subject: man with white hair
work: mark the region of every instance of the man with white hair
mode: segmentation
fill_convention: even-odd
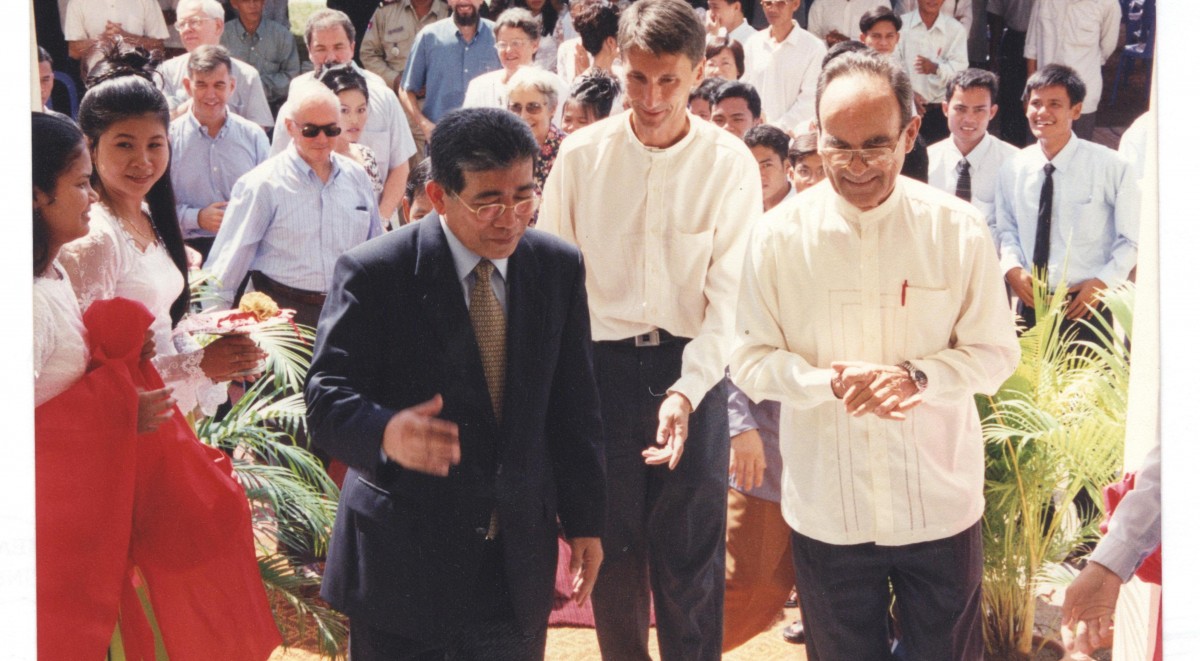
[[[226,307],[232,306],[237,291],[248,272],[256,289],[270,295],[282,307],[297,309],[296,322],[315,327],[331,281],[335,261],[345,251],[381,233],[382,226],[371,185],[363,168],[349,158],[334,152],[335,139],[340,133],[338,99],[331,90],[315,81],[294,86],[281,114],[284,129],[293,138],[288,147],[243,176],[236,184],[205,268],[219,281],[218,295]]]
[[[188,60],[192,52],[203,45],[220,45],[220,39],[224,29],[224,12],[217,0],[181,0],[177,6],[175,27],[187,52],[164,62],[159,68],[162,90],[171,108],[173,118],[183,115],[190,109],[191,99],[183,84],[188,72]],[[235,85],[232,95],[228,98],[228,107],[235,113],[267,129],[275,125],[258,72],[253,66],[234,58],[232,72]]]
[[[350,63],[367,81],[368,93],[368,115],[359,141],[374,151],[384,182],[379,208],[382,217],[390,219],[402,201],[409,168],[408,160],[417,150],[407,119],[396,95],[378,75],[357,66],[352,60],[355,48],[355,27],[345,13],[330,9],[320,9],[310,15],[305,28],[305,38],[309,56],[316,70],[300,75],[292,80],[291,90],[307,81],[314,81],[324,66]],[[273,136],[272,153],[277,154],[284,150],[292,139],[290,132],[276,131]]]

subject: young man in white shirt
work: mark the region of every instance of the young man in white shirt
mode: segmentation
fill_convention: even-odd
[[[995,117],[998,110],[996,102],[999,84],[997,76],[989,71],[970,68],[957,74],[947,87],[947,101],[942,104],[952,136],[929,147],[929,184],[970,202],[984,214],[994,238],[996,238],[994,205],[996,178],[1002,163],[1016,153],[1018,149],[988,133],[989,122]]]
[[[808,10],[807,30],[820,39],[828,46],[851,39],[858,33],[859,20],[865,13],[880,7],[890,7],[891,3],[884,0],[814,0]]]
[[[1120,28],[1121,12],[1118,0],[1034,0],[1030,15],[1024,49],[1029,75],[1049,64],[1061,64],[1073,68],[1080,76],[1087,89],[1080,116],[1074,124],[1074,134],[1085,140],[1091,140],[1095,128],[1096,114],[1103,90],[1102,65],[1117,48]]]
[[[744,13],[743,4],[740,0],[709,0],[708,4],[709,8],[706,17],[706,30],[713,35],[720,35],[722,30],[732,39],[744,44],[756,31],[749,23]]]
[[[766,0],[762,5],[769,27],[757,32],[744,44],[745,58],[745,72],[741,80],[754,86],[762,98],[766,121],[792,135],[808,130],[808,126],[815,114],[815,90],[821,62],[826,50],[821,40],[799,27],[791,15],[800,6],[800,0]]]
[[[1016,367],[1019,351],[995,252],[981,214],[972,205],[899,175],[904,156],[916,140],[920,119],[912,116],[909,81],[897,64],[871,54],[848,53],[828,63],[818,87],[819,145],[829,178],[768,215],[754,229],[744,265],[736,322],[737,345],[730,366],[731,380],[753,400],[773,399],[781,402],[782,510],[792,532],[793,559],[810,657],[872,661],[891,660],[886,623],[893,593],[902,624],[906,656],[915,659],[982,659],[982,583],[983,441],[974,394],[994,392]]]
[[[1089,317],[1097,306],[1102,291],[1126,281],[1137,259],[1140,192],[1136,170],[1117,152],[1074,135],[1073,124],[1081,116],[1087,88],[1079,74],[1068,66],[1051,64],[1036,72],[1026,84],[1025,98],[1029,126],[1037,142],[1019,151],[1000,168],[996,193],[996,227],[1000,242],[1000,258],[1006,281],[1022,303],[1022,312],[1027,328],[1034,323],[1032,278],[1036,270],[1052,292],[1061,284],[1069,288],[1068,320],[1075,321]],[[1066,324],[1063,328],[1076,327],[1079,339],[1096,339],[1086,324]]]
[[[609,499],[603,544],[605,557],[592,599],[601,654],[606,660],[650,659],[647,648],[651,588],[662,658],[717,661],[721,653],[724,582],[724,538],[729,442],[724,374],[733,340],[733,313],[746,237],[763,204],[758,166],[742,140],[687,113],[688,92],[702,79],[706,30],[690,6],[681,0],[641,0],[622,12],[618,33],[629,110],[577,130],[563,143],[545,187],[538,229],[559,235],[583,251],[603,425]]]
[[[910,77],[917,105],[917,111],[921,116],[920,133],[930,145],[948,136],[949,132],[942,107],[946,86],[956,73],[968,67],[967,32],[959,22],[941,11],[944,0],[918,0],[917,9],[902,16],[903,27],[896,56]]]

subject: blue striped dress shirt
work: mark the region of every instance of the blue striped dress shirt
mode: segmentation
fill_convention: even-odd
[[[204,208],[214,203],[229,201],[235,184],[239,178],[264,161],[269,155],[269,143],[262,128],[250,121],[231,112],[227,112],[226,121],[215,137],[210,137],[191,111],[172,121],[169,128],[169,138],[172,156],[170,174],[176,200],[178,218],[185,238],[211,237],[215,234],[198,227],[198,214]]]

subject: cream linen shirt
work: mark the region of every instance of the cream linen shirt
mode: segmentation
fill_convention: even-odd
[[[997,257],[980,212],[965,202],[914,180],[899,176],[895,190],[881,206],[863,213],[844,201],[826,180],[774,209],[755,227],[746,256],[737,313],[737,345],[730,367],[733,381],[752,399],[781,401],[782,507],[785,519],[795,531],[826,543],[900,545],[942,539],[961,532],[979,520],[983,511],[983,440],[973,394],[995,392],[1015,368],[1020,354]],[[909,359],[929,377],[923,400],[902,423],[872,416],[850,417],[831,391],[832,361],[862,361],[893,366]]]
[[[695,408],[707,392],[723,378],[733,344],[733,322],[741,265],[750,228],[761,214],[762,195],[757,163],[743,141],[710,123],[689,117],[689,132],[677,143],[665,149],[646,148],[634,135],[629,110],[575,131],[563,143],[545,186],[537,229],[555,234],[581,249],[587,266],[586,282],[594,341],[624,339],[660,328],[677,336],[693,338],[683,350],[681,376],[669,389],[684,394]]]
[[[777,42],[771,35],[770,28],[759,31],[745,43],[745,73],[740,80],[754,86],[760,94],[765,121],[786,131],[796,133],[807,131],[809,122],[815,117],[815,97],[822,59],[826,51],[824,42],[803,29],[793,20],[791,30],[782,42]]]
[[[108,21],[120,23],[123,29],[131,34],[165,40],[170,36],[160,7],[156,0],[69,0],[63,20],[64,38],[69,41],[80,41],[90,39],[98,39],[103,35]]]
[[[1087,87],[1082,110],[1084,114],[1096,112],[1103,92],[1102,65],[1117,48],[1120,28],[1121,12],[1118,0],[1035,0],[1031,11],[1026,38],[1024,55],[1026,59],[1036,60],[1039,67],[1054,63],[1067,65],[1076,70]]]
[[[858,40],[861,33],[860,20],[865,13],[881,6],[890,7],[890,2],[883,0],[815,0],[809,10],[807,23],[809,32],[824,41],[826,35],[835,29],[852,40]]]

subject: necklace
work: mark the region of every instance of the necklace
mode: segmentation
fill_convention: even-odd
[[[137,237],[139,237],[134,239],[141,249],[145,249],[148,246],[154,244],[157,240],[157,233],[152,224],[150,225],[151,233],[147,234],[139,229],[136,224],[124,217],[116,213],[116,211],[109,207],[110,212],[119,220],[123,228],[130,232]],[[144,239],[144,244],[137,238]]]

